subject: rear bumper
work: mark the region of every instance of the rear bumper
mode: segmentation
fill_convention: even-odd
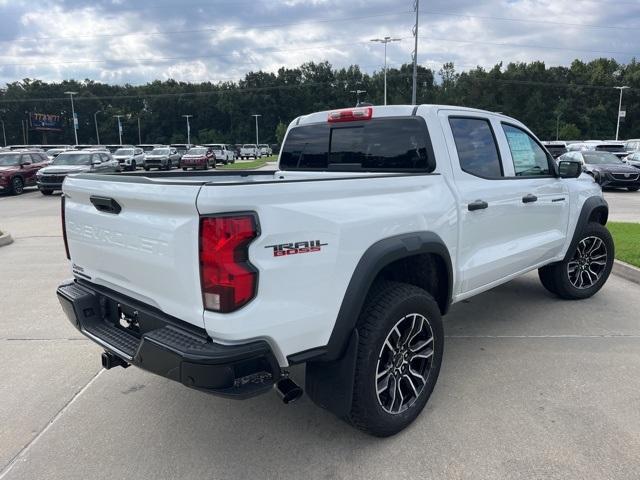
[[[247,398],[269,391],[282,372],[267,342],[259,341],[233,346],[213,343],[203,330],[164,314],[154,308],[95,285],[74,281],[59,286],[57,292],[62,307],[73,326],[90,339],[126,362],[193,388],[229,398]]]

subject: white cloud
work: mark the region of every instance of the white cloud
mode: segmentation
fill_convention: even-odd
[[[371,38],[390,35],[403,38],[402,42],[388,45],[388,61],[393,67],[410,61],[413,48],[411,2],[314,0],[220,1],[215,4],[186,0],[142,0],[133,6],[120,0],[50,0],[46,2],[11,2],[0,0],[0,83],[28,77],[53,80],[90,78],[113,83],[139,83],[172,77],[184,81],[240,79],[246,72],[296,66],[306,61],[327,60],[339,67],[358,62],[365,71],[379,70],[383,62],[383,46],[367,42]],[[459,68],[490,67],[499,62],[542,60],[549,65],[569,64],[574,58],[588,60],[601,56],[611,56],[624,63],[639,52],[635,37],[640,21],[640,4],[582,0],[435,0],[421,5],[419,62],[437,70],[445,61],[454,61]]]

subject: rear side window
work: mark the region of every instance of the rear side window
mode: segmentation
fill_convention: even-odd
[[[551,174],[548,156],[544,149],[525,131],[517,127],[503,123],[503,128],[511,153],[516,176],[546,176]]]
[[[429,172],[436,168],[426,125],[421,117],[371,119],[367,121],[340,125],[318,124],[293,128],[288,135],[281,153],[280,168],[284,170],[305,169],[314,169],[348,171],[412,171]]]
[[[477,176],[487,178],[499,178],[503,176],[501,161],[492,128],[487,119],[450,117],[449,121],[455,142],[461,169],[465,172]]]

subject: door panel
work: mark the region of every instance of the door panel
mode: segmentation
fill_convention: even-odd
[[[452,163],[453,176],[459,196],[460,241],[457,262],[459,285],[457,295],[482,289],[496,284],[507,277],[530,268],[553,257],[562,247],[566,233],[566,218],[568,214],[568,203],[561,180],[554,178],[541,178],[529,179],[508,177],[514,172],[507,142],[499,122],[489,116],[471,112],[440,111],[440,117]],[[470,211],[468,206],[480,200],[487,203],[485,208]],[[472,119],[462,129],[456,118]],[[529,194],[537,197],[535,201],[524,203],[523,198]],[[495,165],[495,144],[498,149],[500,168]]]

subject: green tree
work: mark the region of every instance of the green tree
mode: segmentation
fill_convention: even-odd
[[[575,124],[569,123],[567,124],[563,124],[560,129],[559,134],[559,140],[572,140],[581,139],[581,132]]]
[[[288,127],[287,126],[284,122],[280,121],[277,126],[276,128],[275,135],[278,145],[282,145],[284,140],[285,135]]]

